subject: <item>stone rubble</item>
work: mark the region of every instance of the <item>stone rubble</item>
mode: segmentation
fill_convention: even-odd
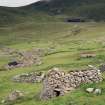
[[[100,89],[95,89],[94,94],[97,94],[98,95],[102,93],[102,90]]]
[[[54,68],[50,70],[47,75],[43,82],[43,89],[40,96],[41,99],[48,99],[54,97],[61,96],[68,92],[69,91],[70,91],[80,86],[81,84],[86,83],[98,83],[102,81],[103,79],[101,75],[100,71],[93,69],[84,70],[78,71],[71,71],[68,73],[62,72],[64,71],[59,70],[59,68]]]
[[[80,56],[82,58],[92,58],[96,57],[96,54],[91,52],[84,52],[86,53],[81,53]]]
[[[24,97],[24,93],[18,90],[16,90],[12,92],[3,100],[2,99],[2,104],[13,102],[15,102],[15,101]]]
[[[14,76],[12,79],[14,82],[25,83],[38,83],[42,82],[43,78],[44,80],[45,74],[42,72],[33,72],[31,73],[26,73],[19,75]]]
[[[18,52],[14,52],[10,54],[14,55],[13,54],[17,57],[13,57],[16,59],[11,61],[6,65],[5,64],[5,69],[10,70],[14,68],[22,67],[31,66],[33,64],[37,65],[41,65],[42,63],[42,57],[46,55],[54,52],[54,49],[49,48],[47,49],[40,48],[36,48],[28,51]]]
[[[99,70],[102,72],[105,72],[105,64],[103,64],[99,66]]]
[[[5,64],[5,68],[10,70],[14,68],[22,67],[31,66],[33,64],[37,65],[41,65],[42,63],[42,57],[41,59],[42,54],[41,50],[37,49],[37,50],[32,51],[34,50],[30,51],[27,51],[18,53],[18,55],[16,56],[18,56],[17,60],[9,62],[6,66]],[[14,62],[17,62],[17,65],[14,64]],[[11,64],[11,65],[10,66],[10,64]]]

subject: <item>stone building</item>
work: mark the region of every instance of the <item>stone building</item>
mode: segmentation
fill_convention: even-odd
[[[66,73],[62,71],[57,68],[53,68],[53,69],[49,71],[46,77],[43,82],[43,90],[42,90],[40,98],[43,99],[47,99],[59,96],[61,96],[70,91],[78,87],[83,83],[97,83],[102,81],[102,77],[100,72],[101,71],[92,69],[80,71],[72,71],[68,73]]]

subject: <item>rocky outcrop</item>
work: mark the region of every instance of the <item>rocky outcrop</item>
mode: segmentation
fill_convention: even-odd
[[[43,99],[47,99],[59,96],[61,96],[68,92],[69,91],[70,91],[78,87],[83,83],[97,83],[102,81],[102,77],[99,70],[92,69],[80,71],[72,71],[68,73],[66,73],[62,71],[57,68],[54,68],[50,70],[47,75],[45,79],[44,78],[43,86],[43,90],[42,90],[40,98]]]

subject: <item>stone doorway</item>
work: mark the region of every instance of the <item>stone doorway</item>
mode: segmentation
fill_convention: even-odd
[[[54,89],[54,93],[56,97],[60,96],[61,94],[61,90],[59,89]]]

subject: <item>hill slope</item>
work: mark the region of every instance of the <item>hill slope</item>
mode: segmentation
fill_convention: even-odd
[[[47,13],[58,14],[64,14],[72,16],[81,16],[91,18],[97,20],[104,20],[105,18],[105,0],[52,0],[49,2],[42,2],[31,5],[30,6],[30,7],[34,7],[35,9],[43,11],[43,10],[49,12]]]
[[[68,71],[87,69],[87,65],[93,65],[97,67],[105,62],[105,22],[97,22],[75,23],[59,22],[61,21],[59,17],[66,16],[86,16],[89,18],[93,18],[97,20],[104,20],[104,5],[104,1],[100,0],[94,0],[94,2],[87,0],[89,2],[84,5],[80,4],[80,0],[74,2],[73,0],[58,0],[50,2],[40,2],[25,7],[19,8],[10,8],[0,7],[0,22],[10,26],[0,27],[0,29],[0,105],[5,105],[1,103],[1,101],[9,94],[14,90],[19,90],[25,92],[25,97],[16,101],[17,102],[9,103],[12,105],[105,105],[105,72],[101,74],[103,74],[104,81],[102,83],[94,84],[83,84],[77,89],[61,97],[57,97],[53,99],[46,101],[40,100],[39,96],[42,89],[42,83],[17,83],[12,81],[14,76],[26,73],[37,72],[41,71],[47,73],[48,70],[53,67],[57,67],[67,72]],[[14,68],[10,70],[5,70],[3,66],[16,59],[17,59],[17,52],[31,51],[34,49],[48,49],[50,53],[46,54],[42,58],[42,65],[34,65],[27,67]],[[85,90],[90,87],[102,89],[102,94],[98,95],[86,93]],[[87,58],[82,58],[81,55],[85,53],[88,53],[97,55],[94,57]],[[93,7],[96,12],[97,16],[89,17],[88,12],[92,15],[92,11]],[[98,12],[99,8],[98,4],[103,9]],[[84,3],[83,0],[81,0],[81,3]],[[11,24],[13,23],[19,23],[17,24]],[[99,18],[99,13],[101,14]],[[102,19],[101,15],[103,16]]]
[[[10,93],[14,90],[19,90],[25,92],[25,96],[24,98],[19,100],[12,104],[10,105],[104,105],[105,101],[105,80],[101,83],[97,84],[84,84],[74,91],[69,93],[62,97],[58,97],[54,99],[52,99],[48,101],[44,101],[39,99],[39,93],[41,92],[42,88],[42,83],[33,83],[35,84],[29,83],[16,83],[12,81],[12,78],[17,75],[30,72],[42,71],[47,72],[50,68],[55,67],[59,67],[63,70],[68,71],[73,70],[77,70],[86,69],[88,64],[89,65],[94,65],[98,67],[101,64],[105,62],[105,24],[103,23],[75,23],[71,24],[60,22],[54,22],[38,23],[34,22],[30,23],[31,22],[24,22],[26,23],[17,24],[13,26],[9,26],[0,28],[0,81],[0,102]],[[13,70],[9,70],[5,71],[3,68],[3,65],[7,64],[13,59],[15,59],[15,53],[8,55],[8,47],[10,50],[23,51],[30,51],[33,49],[41,48],[44,49],[52,49],[49,51],[55,51],[52,53],[47,55],[42,58],[43,62],[41,65],[33,65],[28,67],[18,68],[14,68]],[[91,94],[85,92],[85,89],[91,87],[98,88],[102,89],[102,93],[101,95],[97,95]],[[97,56],[96,57],[90,58],[81,58],[80,55],[81,54],[86,52],[87,54],[88,52],[93,53]],[[104,78],[105,77],[105,73],[103,73]],[[3,104],[0,103],[0,105],[5,105]]]
[[[10,23],[12,23],[20,21],[24,21],[26,19],[27,21],[27,17],[32,19],[32,17],[37,16],[35,17],[39,16],[35,14],[39,13],[38,14],[40,13],[41,18],[44,14],[52,15],[50,16],[55,15],[67,15],[73,17],[82,16],[80,17],[85,17],[91,19],[98,20],[96,21],[101,20],[105,20],[105,0],[74,0],[76,1],[72,0],[52,0],[48,2],[44,1],[42,1],[32,4],[28,6],[17,8],[1,7],[0,8],[0,23],[7,23],[5,24]]]

